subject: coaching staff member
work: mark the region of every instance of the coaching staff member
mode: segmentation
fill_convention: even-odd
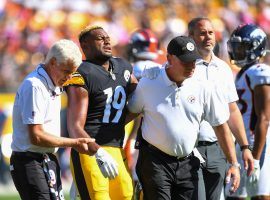
[[[136,79],[132,74],[132,66],[126,61],[120,58],[112,57],[112,51],[110,39],[107,33],[102,27],[96,26],[90,26],[83,29],[79,36],[80,45],[85,55],[86,59],[80,66],[77,72],[69,82],[67,89],[68,97],[68,128],[69,134],[73,137],[88,137],[95,138],[96,142],[90,147],[96,152],[95,156],[89,156],[81,154],[73,150],[71,152],[71,167],[76,185],[80,196],[82,200],[103,200],[107,199],[118,200],[131,200],[133,193],[132,180],[124,162],[125,158],[124,152],[122,148],[124,136],[124,132],[126,109],[126,101],[128,96],[131,91],[132,83],[137,83]]]
[[[228,122],[231,131],[242,148],[242,157],[245,164],[245,170],[247,170],[247,175],[250,175],[254,167],[251,151],[247,148],[249,144],[246,135],[242,117],[236,102],[238,98],[237,92],[235,87],[233,75],[231,70],[227,63],[220,59],[214,54],[213,50],[216,43],[215,33],[211,20],[205,17],[198,17],[191,20],[188,25],[189,36],[193,38],[197,46],[198,51],[202,58],[196,61],[196,68],[193,77],[199,80],[207,80],[211,81],[213,85],[220,88],[221,91],[228,103],[230,114]],[[199,140],[197,148],[206,162],[201,165],[201,169],[199,171],[199,200],[213,200],[220,199],[222,188],[223,188],[226,171],[226,159],[224,154],[221,149],[214,131],[211,125],[206,121],[202,121],[201,126],[200,124]]]
[[[61,98],[60,100],[61,87],[64,83],[78,67],[81,62],[82,56],[76,44],[69,40],[60,40],[51,47],[45,59],[45,63],[37,66],[37,68],[24,79],[17,92],[13,109],[13,140],[11,146],[13,151],[10,161],[10,166],[12,178],[22,200],[36,200],[41,199],[46,200],[63,199],[62,187],[60,177],[60,168],[56,157],[53,153],[57,152],[57,147],[72,147],[83,153],[88,153],[88,148],[87,143],[95,141],[93,139],[87,138],[81,138],[75,139],[60,137],[60,120]]]
[[[136,168],[139,179],[142,184],[145,199],[173,199],[177,200],[186,199],[197,199],[198,185],[198,176],[197,172],[200,165],[199,159],[193,155],[192,151],[194,148],[198,135],[200,123],[202,119],[207,120],[214,128],[220,143],[231,165],[228,171],[228,176],[233,177],[232,190],[235,191],[238,187],[240,179],[239,168],[236,157],[234,145],[228,126],[226,122],[229,117],[228,109],[223,98],[209,82],[200,82],[192,78],[190,78],[194,72],[196,59],[200,58],[194,42],[191,38],[183,36],[178,36],[170,41],[167,48],[167,63],[165,67],[155,79],[142,78],[129,102],[128,107],[131,113],[143,113],[144,117],[142,126],[143,144],[140,150]]]

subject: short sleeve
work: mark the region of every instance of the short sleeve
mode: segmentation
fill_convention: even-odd
[[[228,104],[219,88],[214,86],[212,87],[207,87],[206,94],[205,102],[204,107],[204,112],[205,120],[209,122],[211,125],[212,126],[217,126],[222,124],[226,122],[229,118],[229,109]]]
[[[227,99],[228,103],[234,102],[238,100],[239,99],[235,85],[234,78],[231,70],[228,66],[227,74],[227,78],[226,82],[227,86],[225,87],[227,87],[227,91],[225,91],[228,95],[227,94]]]
[[[127,106],[128,110],[132,113],[142,113],[143,111],[143,105],[144,107],[143,98],[143,94],[144,96],[143,92],[142,85],[141,83],[143,82],[139,82],[136,89],[135,90],[129,97]]]
[[[249,72],[248,76],[250,79],[250,86],[253,90],[257,85],[261,85],[270,84],[270,66],[263,64],[259,64],[257,67]]]
[[[35,86],[28,83],[27,82],[22,93],[21,94],[21,111],[22,119],[24,124],[44,124],[44,121],[46,113],[46,109],[48,101],[48,99],[39,86]]]

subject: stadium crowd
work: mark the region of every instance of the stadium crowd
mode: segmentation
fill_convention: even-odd
[[[118,56],[126,56],[126,48],[131,32],[138,28],[150,28],[159,38],[161,49],[164,49],[171,38],[177,35],[186,34],[187,30],[187,22],[192,18],[198,16],[207,16],[212,20],[216,31],[216,36],[217,40],[220,44],[220,57],[228,61],[226,49],[226,42],[230,33],[238,24],[243,23],[252,22],[258,24],[269,36],[270,32],[270,2],[266,0],[217,0],[213,1],[197,0],[183,1],[185,0],[127,0],[111,1],[89,0],[77,0],[76,2],[69,0],[60,0],[26,1],[18,0],[10,1],[2,0],[0,6],[0,35],[1,39],[0,50],[0,91],[5,92],[14,92],[26,74],[33,70],[37,63],[43,60],[49,46],[57,40],[61,38],[71,39],[78,43],[77,37],[81,29],[90,24],[98,24],[108,30],[112,39],[114,54]]]
[[[227,48],[227,42],[232,32],[239,24],[246,23],[253,23],[259,26],[267,35],[269,40],[270,32],[270,0],[216,0],[212,1],[200,0],[125,0],[111,1],[107,0],[103,1],[99,0],[76,0],[76,4],[71,0],[44,0],[40,1],[30,0],[26,1],[20,0],[2,0],[0,3],[0,37],[2,42],[0,44],[0,93],[15,93],[19,85],[28,73],[33,71],[39,63],[43,62],[50,47],[57,41],[61,39],[69,39],[73,41],[79,46],[78,36],[84,27],[96,24],[103,27],[108,33],[111,38],[111,42],[113,50],[113,55],[129,59],[128,50],[128,46],[131,34],[139,28],[147,28],[154,32],[158,39],[159,43],[159,56],[154,62],[163,63],[166,59],[166,48],[170,40],[175,36],[188,34],[188,23],[193,17],[205,16],[209,18],[214,26],[217,43],[215,54],[220,58],[230,64]],[[64,156],[60,157],[60,163],[64,164],[63,174],[65,179],[65,168],[69,171],[69,165],[68,160],[64,158],[66,154],[64,149]],[[265,64],[270,64],[270,53],[264,57]],[[235,73],[239,70],[235,65],[230,65]],[[0,138],[1,136],[1,120],[0,122]],[[62,132],[62,136],[68,133]],[[2,168],[0,163],[0,175]],[[268,41],[268,49],[269,49],[270,42]],[[71,178],[68,171],[67,176]]]

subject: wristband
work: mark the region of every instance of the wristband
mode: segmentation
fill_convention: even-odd
[[[240,150],[243,151],[245,149],[250,149],[248,150],[252,151],[252,149],[251,145],[242,145],[241,147],[240,145]]]
[[[241,169],[241,165],[238,163],[230,163],[229,166],[232,167],[233,167]]]

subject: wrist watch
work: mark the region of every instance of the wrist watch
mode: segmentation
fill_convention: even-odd
[[[235,163],[231,163],[230,162],[229,167],[233,167],[241,169],[241,165],[237,162]]]
[[[248,150],[252,151],[252,149],[251,145],[242,145],[241,147],[240,145],[240,150],[243,151],[245,149],[250,149]]]

